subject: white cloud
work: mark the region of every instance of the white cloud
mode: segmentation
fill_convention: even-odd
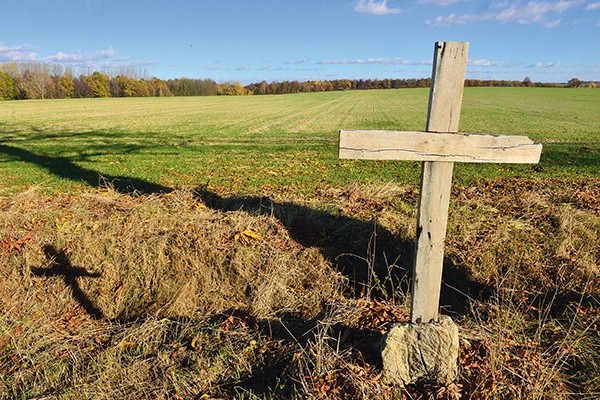
[[[268,71],[272,72],[283,71],[288,71],[291,69],[287,68],[270,66],[266,66],[256,69],[258,71]]]
[[[158,64],[156,62],[150,61],[133,61],[123,57],[118,57],[117,53],[112,47],[94,52],[88,53],[78,50],[71,52],[66,52],[60,51],[53,55],[43,57],[37,54],[30,45],[6,46],[0,42],[0,62],[22,62],[33,61],[47,63],[66,64],[74,67],[85,68],[107,69],[127,67],[144,67]]]
[[[427,20],[426,23],[427,25],[438,26],[442,26],[465,25],[471,23],[490,20],[494,18],[494,14],[489,12],[478,14],[468,14],[458,15],[454,13],[444,17],[440,16],[437,17],[433,20]]]
[[[494,20],[505,23],[509,23],[530,24],[535,23],[547,28],[553,28],[559,26],[562,20],[558,18],[548,18],[548,15],[561,14],[582,4],[582,0],[562,0],[554,2],[544,1],[530,1],[524,4],[522,1],[505,1],[498,3],[494,3],[484,12],[476,14],[466,14],[458,15],[453,13],[447,16],[439,16],[432,20],[428,20],[426,23],[433,26],[442,26],[463,25],[476,22]],[[591,2],[588,6],[598,4]],[[436,1],[434,0],[422,0],[425,1]]]
[[[295,60],[290,60],[285,63],[287,64],[304,64],[308,63],[309,60],[305,58],[301,59]]]
[[[333,59],[319,61],[318,64],[333,65],[357,65],[355,64],[364,65],[372,64],[395,65],[431,65],[433,61],[419,61],[409,60],[401,58],[383,58],[378,58],[354,59],[347,59],[331,60]]]
[[[557,19],[553,20],[547,21],[542,25],[546,28],[554,28],[560,25],[562,21],[562,19]]]
[[[499,66],[503,65],[503,62],[484,59],[476,59],[474,60],[469,60],[468,63],[469,66],[481,66],[485,67],[494,66]]]
[[[387,0],[382,0],[378,2],[374,0],[359,0],[356,5],[355,10],[360,13],[363,13],[377,15],[400,14],[401,10],[400,8],[389,8],[387,5]]]
[[[313,71],[317,72],[319,71],[323,71],[323,68],[319,68],[316,67],[312,68],[298,68],[294,69],[294,71],[303,72],[308,72]]]
[[[433,4],[437,5],[444,6],[450,5],[462,0],[419,0],[418,3],[423,4]]]
[[[547,63],[537,62],[535,63],[526,67],[531,68],[557,68],[561,66],[560,62],[553,62]]]
[[[544,16],[549,13],[562,13],[576,6],[582,2],[579,0],[566,1],[562,0],[557,2],[532,1],[523,6],[519,1],[500,11],[495,17],[496,20],[503,22],[515,22],[525,24],[534,23],[532,22],[546,23],[543,19]]]
[[[585,8],[587,10],[595,10],[600,9],[600,2],[592,2],[594,3],[587,4]]]
[[[32,47],[28,45],[6,46],[0,42],[0,62],[7,62],[30,61],[37,61],[38,55],[34,52]]]
[[[52,56],[46,57],[44,60],[57,63],[74,64],[80,65],[93,63],[99,61],[113,59],[117,54],[115,50],[111,47],[106,49],[92,53],[86,53],[79,50],[74,50],[76,51],[70,53],[66,53],[61,51]]]

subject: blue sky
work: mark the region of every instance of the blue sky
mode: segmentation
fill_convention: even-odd
[[[466,41],[471,42],[467,78],[521,80],[527,76],[535,81],[564,82],[575,76],[583,80],[600,80],[600,0],[520,1],[420,0],[209,0],[113,0],[14,0],[4,2],[0,20],[0,62],[21,61],[53,62],[78,69],[113,69],[135,67],[146,71],[147,75],[165,79],[178,77],[211,78],[219,82],[239,80],[244,84],[264,80],[301,80],[397,78],[430,77],[434,41]]]

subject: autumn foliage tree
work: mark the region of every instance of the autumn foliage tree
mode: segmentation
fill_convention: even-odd
[[[73,98],[75,91],[75,87],[73,77],[69,75],[63,75],[58,78],[57,81],[58,94],[60,98]]]
[[[141,80],[137,80],[132,78],[120,75],[115,78],[115,81],[118,89],[117,96],[128,97],[148,97],[149,93],[148,86],[145,81]]]
[[[85,76],[83,79],[84,82],[88,87],[94,98],[95,97],[110,97],[110,89],[109,85],[110,81],[109,77],[106,75],[96,71],[91,75]]]
[[[7,100],[14,99],[15,93],[14,79],[6,73],[0,70],[0,100]]]
[[[247,94],[246,90],[238,80],[237,82],[233,83],[227,82],[217,85],[217,95],[221,95],[236,96]]]

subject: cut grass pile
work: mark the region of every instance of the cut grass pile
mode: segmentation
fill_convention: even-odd
[[[306,198],[274,193],[269,197],[227,197],[207,187],[160,195],[132,196],[106,189],[50,197],[34,189],[0,201],[0,307],[0,397],[13,398],[351,398],[487,398],[592,398],[600,393],[600,302],[600,250],[596,242],[600,234],[600,181],[548,181],[499,180],[453,189],[442,305],[461,327],[460,379],[455,386],[393,388],[382,383],[378,349],[382,334],[391,324],[408,318],[406,269],[411,263],[417,188],[411,185],[373,184],[321,190]]]

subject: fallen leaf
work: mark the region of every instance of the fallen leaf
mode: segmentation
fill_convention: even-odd
[[[254,240],[258,241],[262,240],[262,236],[255,230],[251,228],[249,228],[235,235],[234,240],[244,244],[249,244]]]

